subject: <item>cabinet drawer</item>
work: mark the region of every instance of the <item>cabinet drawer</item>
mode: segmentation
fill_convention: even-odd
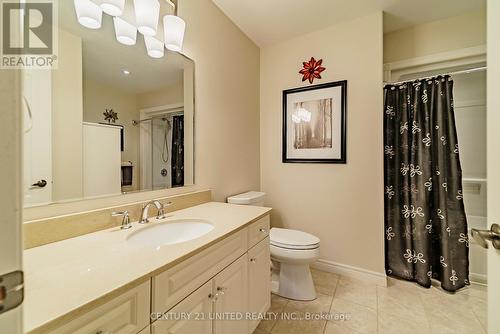
[[[252,247],[265,238],[269,235],[270,225],[270,216],[268,215],[251,224],[248,228],[248,247],[250,248]]]
[[[147,281],[110,301],[75,319],[63,326],[55,330],[50,332],[50,334],[89,334],[102,333],[125,334],[138,334],[150,324],[150,281]]]
[[[160,274],[153,278],[153,312],[166,312],[185,297],[209,280],[219,272],[247,251],[247,230],[245,229],[232,235],[175,266]]]

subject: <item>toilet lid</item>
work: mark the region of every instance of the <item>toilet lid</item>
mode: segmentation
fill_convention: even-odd
[[[319,247],[320,239],[315,236],[305,232],[296,230],[279,228],[271,228],[270,233],[270,241],[271,245],[283,248],[294,249],[314,249]]]

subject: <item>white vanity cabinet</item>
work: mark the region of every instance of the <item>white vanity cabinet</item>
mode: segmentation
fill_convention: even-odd
[[[266,216],[186,258],[166,270],[155,275],[149,280],[96,308],[78,317],[55,330],[48,332],[53,334],[173,334],[251,334],[259,323],[259,319],[248,319],[253,312],[254,317],[267,311],[270,305],[270,254],[268,233],[269,229],[269,216]]]
[[[200,334],[210,333],[217,334],[252,333],[259,323],[258,314],[266,312],[270,306],[270,279],[269,216],[266,216],[185,261],[153,278],[153,304],[154,312],[162,313],[166,311],[166,318],[158,320],[152,324],[152,334],[171,334],[175,333]],[[207,282],[186,298],[195,287],[200,286],[199,280]],[[169,307],[182,299],[174,308]],[[207,275],[213,278],[207,281]],[[200,313],[206,315],[200,318]]]
[[[248,306],[248,296],[247,255],[245,254],[183,300],[173,308],[164,314],[163,318],[156,321],[152,324],[152,334],[208,334],[212,333],[223,334],[248,333],[248,327],[246,318],[240,319],[234,318],[246,314]]]

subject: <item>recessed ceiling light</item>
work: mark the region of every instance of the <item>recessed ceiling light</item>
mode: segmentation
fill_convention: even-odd
[[[122,70],[122,73],[125,75],[129,75],[132,73],[130,71],[126,70]]]

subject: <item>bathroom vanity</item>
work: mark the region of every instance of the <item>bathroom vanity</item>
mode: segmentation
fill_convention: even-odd
[[[142,225],[134,223],[132,228],[123,231],[118,227],[30,249],[25,251],[26,293],[24,308],[26,332],[59,334],[80,333],[90,334],[101,333],[139,334],[182,333],[190,334],[215,333],[252,333],[259,322],[259,315],[267,311],[270,305],[269,208],[210,202],[168,214],[166,219]],[[188,221],[209,222],[213,227],[208,232],[194,239],[178,243],[174,241],[164,244],[151,236],[151,243],[137,241],[139,235],[147,236],[165,232],[167,224],[181,224]]]

